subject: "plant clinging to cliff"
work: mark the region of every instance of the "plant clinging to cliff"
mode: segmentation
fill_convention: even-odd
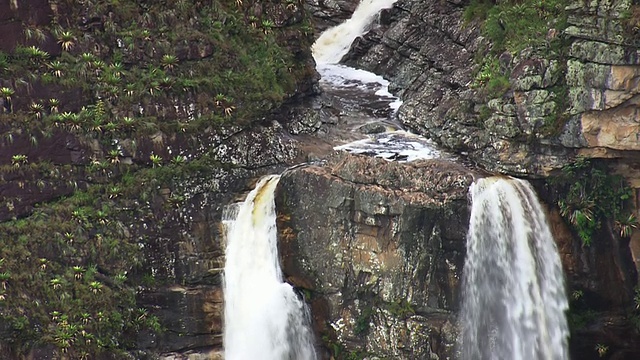
[[[13,155],[11,159],[12,165],[17,168],[28,163],[28,159],[27,155],[21,154],[16,154],[18,155]]]
[[[608,170],[598,163],[594,163],[587,159],[579,158],[574,162],[564,167],[561,174],[552,181],[560,185],[562,195],[557,201],[561,214],[574,228],[585,245],[591,244],[596,234],[605,222],[613,223],[617,218],[621,237],[629,234],[636,225],[635,217],[629,216],[620,221],[621,213],[631,196],[631,189],[623,178],[618,175],[610,175]]]
[[[615,226],[618,230],[622,238],[630,238],[633,230],[638,228],[639,224],[636,217],[634,213],[630,213],[629,215],[618,218],[615,222]]]
[[[178,63],[178,58],[174,55],[168,54],[164,54],[161,60],[161,62],[162,66],[167,70],[172,70]]]
[[[50,68],[53,75],[59,78],[63,76],[64,72],[65,66],[64,64],[57,60],[51,62],[48,66]]]
[[[46,39],[46,35],[43,30],[37,27],[33,26],[28,26],[24,28],[24,34],[26,39],[29,40],[33,39],[37,41],[39,44],[43,43]]]
[[[0,97],[1,97],[7,100],[11,100],[11,98],[14,94],[16,92],[12,89],[7,87],[3,87],[1,88],[0,89]]]
[[[76,39],[72,32],[67,30],[62,30],[57,33],[57,36],[58,42],[61,46],[62,49],[66,51],[70,51],[75,45],[76,41]]]
[[[29,105],[29,112],[37,119],[41,119],[44,111],[44,107],[45,106],[40,103],[34,102]]]

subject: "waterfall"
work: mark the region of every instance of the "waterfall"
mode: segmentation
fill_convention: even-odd
[[[461,315],[462,337],[462,358],[466,360],[555,360],[568,359],[567,341],[569,333],[565,313],[568,307],[560,258],[543,211],[534,191],[527,181],[512,178],[492,177],[478,180],[471,186],[472,208],[463,281],[463,306]]]
[[[346,55],[351,45],[355,39],[365,33],[377,14],[383,9],[390,8],[398,0],[361,0],[350,19],[339,25],[324,31],[312,46],[313,56],[318,64],[336,64]]]
[[[291,285],[284,283],[278,257],[276,220],[274,192],[280,176],[268,176],[261,179],[243,203],[232,205],[227,208],[223,217],[227,237],[226,260],[224,271],[224,290],[225,312],[224,344],[226,360],[315,360],[316,356],[313,344],[313,337],[310,327],[310,317],[305,305],[298,297]]]

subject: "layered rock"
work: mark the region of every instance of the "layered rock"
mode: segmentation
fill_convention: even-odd
[[[530,47],[516,54],[497,54],[497,71],[509,81],[509,90],[499,96],[488,94],[478,83],[482,60],[493,46],[482,34],[480,20],[463,21],[463,11],[468,2],[448,2],[399,0],[393,9],[382,13],[376,27],[355,42],[345,60],[347,64],[368,69],[391,80],[391,87],[405,101],[398,114],[400,120],[409,128],[433,139],[444,147],[465,155],[487,170],[527,177],[553,177],[554,171],[572,162],[576,155],[606,159],[612,171],[623,176],[635,190],[632,201],[637,213],[638,163],[638,104],[639,74],[637,6],[626,0],[589,2],[571,1],[565,9],[568,23],[565,30],[555,28],[559,25],[550,18],[543,48]],[[633,332],[630,320],[634,315],[633,290],[637,280],[631,257],[640,265],[640,236],[634,233],[630,243],[616,234],[611,224],[604,224],[591,248],[583,246],[576,233],[568,230],[558,231],[570,288],[577,291],[576,309],[594,312],[588,329],[574,330],[573,349],[579,358],[596,357],[589,344],[609,343],[619,358],[633,358],[637,352],[633,340],[622,335]]]
[[[354,44],[346,62],[385,75],[405,101],[398,115],[405,125],[432,138],[448,148],[465,153],[487,169],[519,175],[534,176],[546,175],[567,163],[576,154],[592,157],[630,157],[638,150],[637,125],[638,62],[636,33],[631,15],[635,8],[628,0],[589,3],[573,2],[567,8],[569,27],[561,33],[551,27],[547,36],[549,43],[559,36],[565,40],[567,57],[550,56],[531,48],[514,56],[505,52],[499,59],[501,69],[509,78],[512,90],[502,97],[488,101],[473,86],[479,64],[475,60],[492,46],[481,36],[478,22],[465,22],[461,17],[466,2],[398,1],[393,10],[381,17],[380,25]],[[561,127],[551,131],[550,126]]]
[[[307,166],[283,173],[278,187],[276,201],[279,218],[280,245],[283,259],[283,269],[288,279],[310,297],[313,317],[327,353],[340,359],[350,353],[388,358],[445,358],[453,356],[456,337],[455,312],[459,305],[461,272],[463,264],[466,232],[469,215],[467,200],[467,189],[473,178],[473,173],[457,164],[436,160],[423,161],[405,165],[361,156],[341,155],[320,166]]]

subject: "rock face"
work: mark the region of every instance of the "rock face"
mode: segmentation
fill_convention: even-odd
[[[633,309],[635,305],[632,300],[638,279],[628,242],[619,238],[608,228],[601,230],[597,242],[588,247],[582,246],[574,237],[557,210],[552,209],[547,214],[561,257],[565,274],[570,305],[570,309],[567,315],[571,329],[570,352],[572,359],[597,359],[601,358],[594,349],[594,344],[606,344],[609,349],[608,354],[615,359],[637,359],[640,355],[640,338],[630,318],[636,316]]]
[[[309,47],[311,35],[301,1],[226,1],[200,2],[120,1],[117,7],[108,2],[11,0],[0,3],[0,137],[0,239],[0,273],[4,274],[0,291],[0,354],[2,359],[103,358],[220,359],[222,355],[222,310],[221,273],[224,262],[224,243],[219,225],[223,207],[251,188],[253,181],[264,174],[281,172],[287,165],[298,162],[300,151],[282,125],[288,118],[278,110],[283,103],[314,93],[317,80]],[[239,65],[256,54],[234,53],[238,48],[244,52],[252,45],[265,48],[260,64],[250,63],[250,69],[263,69],[245,80]],[[73,347],[52,334],[67,325]],[[161,331],[153,332],[146,319],[156,317]],[[260,87],[260,91],[231,92],[245,85]],[[86,282],[81,273],[94,266],[95,274]],[[98,318],[111,320],[108,326],[97,326]],[[138,319],[128,317],[138,309],[145,309]],[[136,88],[135,81],[147,83],[151,88]],[[101,93],[109,81],[111,96]],[[96,291],[84,293],[93,280]],[[269,73],[276,79],[258,78]],[[225,81],[214,80],[215,76],[225,76]],[[243,38],[250,31],[256,36]]]
[[[576,153],[591,157],[631,157],[638,148],[638,64],[636,28],[629,16],[636,8],[627,0],[585,3],[574,0],[567,8],[569,26],[561,34],[550,28],[549,41],[560,35],[565,41],[567,56],[561,58],[547,57],[531,48],[514,56],[506,53],[499,57],[500,66],[509,79],[511,90],[503,96],[488,101],[471,86],[479,69],[476,58],[491,46],[480,33],[478,22],[464,22],[462,15],[466,2],[447,2],[400,0],[394,9],[381,16],[380,25],[356,42],[345,62],[387,76],[405,101],[399,112],[400,120],[411,129],[427,135],[447,148],[466,153],[486,169],[518,175],[539,176],[565,165]],[[544,130],[551,120],[561,129],[553,131]]]
[[[305,6],[313,17],[315,21],[314,28],[316,31],[316,38],[323,31],[330,27],[336,26],[349,18],[357,6],[359,2],[358,0],[309,0],[311,1],[306,1]]]
[[[456,337],[454,312],[459,305],[461,269],[463,265],[466,231],[468,220],[467,190],[474,174],[457,164],[435,160],[406,165],[361,156],[341,155],[320,166],[306,166],[284,173],[278,187],[276,201],[279,218],[280,243],[283,260],[283,269],[289,280],[309,295],[317,329],[325,346],[326,355],[344,359],[347,353],[400,359],[451,358]]]
[[[483,168],[491,171],[532,178],[553,177],[556,170],[570,163],[578,156],[606,159],[612,171],[623,176],[634,189],[632,204],[637,215],[639,133],[638,104],[640,64],[638,53],[638,5],[626,0],[600,1],[593,2],[570,1],[566,8],[567,26],[558,31],[550,21],[546,39],[547,45],[561,38],[559,48],[544,50],[531,46],[520,52],[497,54],[497,66],[508,81],[509,89],[502,95],[490,95],[477,86],[478,76],[483,70],[478,59],[484,57],[493,46],[483,35],[479,20],[463,21],[463,13],[468,1],[429,1],[399,0],[391,10],[383,12],[372,30],[356,41],[344,61],[350,65],[370,70],[391,80],[391,88],[405,100],[398,113],[399,119],[409,128],[433,139],[446,148],[465,155]],[[579,298],[572,301],[581,322],[591,324],[580,330],[573,329],[572,352],[577,358],[596,358],[593,343],[612,344],[608,356],[630,359],[637,357],[636,334],[628,320],[636,316],[632,299],[638,277],[632,263],[640,264],[640,237],[635,233],[630,240],[620,240],[609,223],[596,236],[599,242],[591,247],[583,247],[578,237],[564,226],[556,227],[570,290]],[[563,223],[555,209],[554,222]]]

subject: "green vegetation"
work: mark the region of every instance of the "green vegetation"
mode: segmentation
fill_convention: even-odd
[[[501,96],[509,90],[510,86],[508,75],[504,70],[500,70],[497,58],[490,58],[483,63],[471,86],[477,88],[482,88],[488,98],[496,98]]]
[[[569,309],[566,314],[568,323],[571,333],[574,333],[578,330],[583,330],[597,319],[598,313],[592,309],[589,308],[584,298],[584,292],[581,290],[574,290],[569,298]]]
[[[549,47],[551,42],[558,41],[558,39],[548,39],[547,36],[550,29],[562,30],[567,26],[565,8],[569,2],[565,0],[527,0],[523,1],[507,0],[502,1],[486,0],[472,0],[464,13],[464,20],[469,21],[479,18],[483,23],[482,28],[483,34],[489,38],[493,45],[492,52],[497,55],[505,50],[514,54],[529,47],[540,48]]]
[[[544,119],[544,123],[540,129],[540,133],[544,135],[559,135],[563,129],[570,117],[567,112],[569,95],[569,89],[567,85],[563,84],[551,87],[550,91],[553,95],[553,100],[555,104],[555,111]]]
[[[209,154],[159,153],[163,146],[138,151],[158,133],[171,137],[183,137],[198,147],[203,133],[215,135],[220,128],[250,126],[289,98],[309,71],[306,57],[294,54],[286,47],[290,38],[308,30],[308,21],[287,26],[268,17],[298,11],[299,3],[290,1],[180,0],[157,1],[109,0],[59,0],[50,25],[25,27],[24,36],[35,41],[17,46],[12,53],[0,53],[0,96],[4,105],[0,117],[3,128],[0,146],[7,159],[0,167],[0,174],[26,191],[49,191],[63,196],[18,213],[13,219],[0,223],[0,335],[18,358],[37,346],[52,346],[60,359],[126,358],[140,332],[162,332],[161,320],[135,302],[139,288],[175,281],[169,274],[156,274],[142,251],[186,201],[182,180],[199,177],[210,179],[215,170],[230,166],[216,162]],[[35,149],[43,139],[70,134],[77,140],[94,147],[83,164],[59,164],[13,148],[14,140],[27,138]],[[11,214],[23,200],[19,193],[0,203]],[[58,52],[43,51],[46,40],[61,47]],[[303,42],[312,40],[310,32],[298,40]],[[77,19],[91,19],[79,27]]]
[[[492,43],[488,54],[478,53],[479,57],[477,61],[481,65],[473,85],[483,90],[488,98],[495,98],[501,96],[509,90],[509,74],[507,69],[501,69],[498,65],[498,57],[505,52],[515,55],[526,49],[531,49],[534,53],[541,54],[550,59],[561,58],[562,38],[559,34],[567,26],[565,10],[567,0],[527,0],[523,1],[509,0],[500,1],[490,0],[474,0],[465,8],[464,17],[466,22],[477,21],[482,21],[482,34]]]
[[[154,286],[167,279],[149,273],[150,268],[145,264],[141,247],[153,233],[136,231],[132,233],[132,219],[142,220],[163,215],[157,210],[150,210],[151,199],[160,198],[159,187],[180,188],[177,184],[184,174],[207,176],[214,168],[222,166],[204,156],[190,162],[140,169],[134,173],[125,165],[115,163],[99,164],[88,168],[88,175],[98,181],[84,190],[78,190],[72,196],[38,207],[30,217],[0,223],[0,237],[4,241],[0,253],[0,319],[9,325],[7,338],[18,354],[26,352],[34,346],[49,344],[71,359],[91,358],[103,353],[123,358],[126,351],[134,346],[135,334],[142,330],[158,332],[162,330],[159,319],[136,305],[136,287],[141,286]],[[172,192],[164,210],[168,217],[185,198],[180,194]],[[47,172],[52,168],[41,165],[32,169]],[[115,172],[120,172],[116,179],[105,181]]]
[[[147,133],[157,130],[175,132],[175,114],[155,111],[157,105],[172,105],[179,99],[187,106],[193,102],[192,113],[199,114],[182,130],[196,132],[208,127],[229,124],[246,124],[259,118],[265,111],[276,107],[294,93],[298,82],[308,71],[306,63],[295,58],[280,42],[286,31],[276,26],[273,19],[260,18],[260,27],[246,19],[253,10],[250,1],[241,5],[231,0],[149,2],[142,4],[132,1],[94,0],[79,5],[70,0],[60,4],[60,14],[64,10],[70,12],[47,28],[54,36],[63,52],[55,57],[35,46],[18,46],[12,54],[0,54],[0,64],[22,87],[17,89],[3,88],[0,97],[9,98],[16,92],[21,96],[27,96],[27,90],[32,84],[43,83],[63,91],[82,90],[84,104],[59,102],[55,111],[39,111],[37,116],[46,118],[44,123],[28,122],[30,132],[60,122],[60,114],[79,116],[75,131],[89,132],[96,123],[103,126],[110,120],[127,117],[138,118],[148,126],[134,129],[134,133]],[[85,36],[74,27],[65,28],[68,19],[101,18],[106,12],[111,14],[102,26],[89,29],[92,36]],[[103,112],[100,118],[86,112],[101,102]],[[225,96],[224,105],[214,100],[213,93]],[[30,117],[27,109],[13,109],[14,113]],[[35,99],[31,103],[44,104],[48,99]],[[141,105],[145,111],[133,110]],[[4,120],[10,121],[19,117],[13,116]],[[283,8],[289,5],[283,1]]]
[[[331,355],[332,359],[339,360],[361,360],[366,358],[371,355],[365,351],[360,350],[348,351],[347,350],[344,345],[332,339],[325,335],[322,338],[322,343],[329,348]]]
[[[628,321],[632,324],[635,331],[640,332],[640,287],[636,286],[634,289],[633,306],[628,316]]]
[[[637,227],[635,216],[631,215],[627,206],[632,194],[632,190],[623,178],[619,175],[611,175],[605,165],[583,158],[579,158],[574,162],[564,167],[561,174],[553,180],[560,188],[561,197],[557,202],[561,214],[573,227],[585,245],[590,245],[597,233],[605,222],[614,223],[621,237],[629,236],[632,229]]]
[[[354,333],[357,335],[365,335],[368,333],[370,326],[371,318],[374,313],[374,310],[372,306],[368,306],[364,308],[356,319],[354,327]]]

